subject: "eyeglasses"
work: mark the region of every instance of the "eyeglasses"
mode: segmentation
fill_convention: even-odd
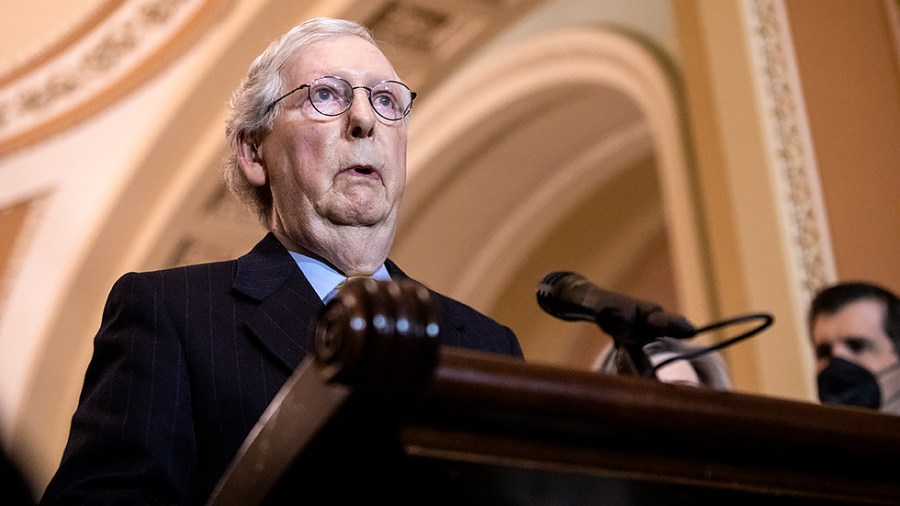
[[[308,84],[301,85],[286,93],[271,103],[267,109],[271,110],[281,100],[302,89],[307,88],[307,98],[315,110],[321,114],[329,117],[338,116],[349,110],[352,104],[355,90],[362,89],[366,91],[370,103],[374,111],[383,118],[390,121],[397,121],[407,116],[411,110],[412,103],[416,96],[406,85],[398,81],[388,80],[382,81],[371,87],[363,86],[353,86],[343,78],[332,76],[326,76],[316,79]]]

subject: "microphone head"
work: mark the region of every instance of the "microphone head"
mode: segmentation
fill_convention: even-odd
[[[560,319],[570,321],[589,321],[597,323],[604,331],[611,335],[619,335],[634,329],[658,337],[665,336],[677,338],[692,338],[696,333],[693,325],[682,316],[666,312],[658,305],[601,289],[579,274],[567,271],[557,271],[546,275],[538,285],[536,296],[538,304],[545,312]]]
[[[536,294],[538,305],[546,312],[552,316],[569,321],[594,321],[594,314],[581,305],[571,300],[572,288],[581,283],[587,283],[586,279],[576,273],[567,271],[558,271],[547,274],[538,285]]]
[[[536,294],[538,305],[545,311],[556,317],[553,310],[553,293],[555,289],[555,285],[560,278],[573,273],[559,271],[561,272],[552,272],[546,275],[540,282],[537,288]]]

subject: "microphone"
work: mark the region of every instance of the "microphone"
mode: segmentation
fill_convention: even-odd
[[[682,316],[666,312],[658,305],[603,290],[578,274],[571,272],[552,272],[544,277],[537,289],[537,302],[544,311],[560,319],[572,321],[578,320],[595,322],[608,334],[614,337],[630,336],[639,338],[643,344],[656,337],[689,338],[697,334],[693,325]]]

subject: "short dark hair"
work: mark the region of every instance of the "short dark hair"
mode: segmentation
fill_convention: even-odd
[[[813,299],[810,306],[808,321],[810,332],[817,316],[821,314],[834,314],[850,303],[866,299],[881,302],[885,309],[883,324],[884,331],[893,343],[895,351],[900,355],[900,300],[894,293],[887,289],[871,282],[855,281],[834,284],[819,291]]]

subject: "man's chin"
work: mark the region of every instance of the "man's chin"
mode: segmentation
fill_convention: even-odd
[[[344,198],[334,200],[322,209],[321,215],[333,223],[344,226],[376,226],[390,220],[392,213],[391,207],[383,195],[374,196],[368,195],[345,195]]]
[[[332,214],[329,221],[334,224],[339,226],[356,227],[365,227],[374,228],[388,225],[390,214],[382,212],[376,212],[371,209],[353,210],[346,209],[341,212]]]

